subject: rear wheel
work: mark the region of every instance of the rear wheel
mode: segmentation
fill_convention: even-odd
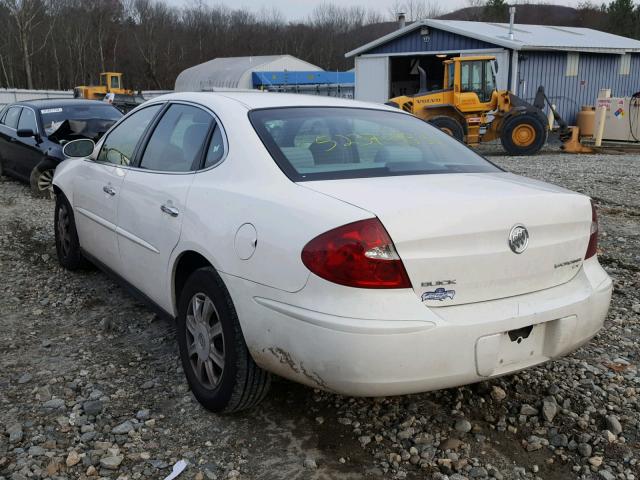
[[[546,141],[547,133],[546,125],[539,118],[534,115],[528,114],[523,114],[511,118],[506,121],[502,128],[501,135],[501,142],[506,152],[511,155],[532,155],[537,153],[544,145]]]
[[[268,392],[270,385],[270,374],[256,365],[247,349],[234,306],[222,280],[212,267],[197,269],[189,278],[180,295],[176,331],[182,364],[187,380],[196,399],[206,408],[215,412],[232,412],[250,408],[261,402]]]
[[[36,166],[32,171],[30,177],[30,184],[32,192],[34,195],[42,197],[49,197],[53,195],[53,176],[56,169],[50,168],[43,168]]]
[[[438,128],[444,132],[462,142],[464,138],[464,130],[461,124],[455,119],[451,117],[443,116],[439,116],[427,121],[432,125]]]

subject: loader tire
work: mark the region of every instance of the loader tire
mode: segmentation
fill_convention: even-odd
[[[546,126],[537,116],[529,114],[521,114],[508,119],[504,124],[502,128],[500,137],[503,148],[510,155],[518,156],[533,155],[539,152],[546,142],[547,138],[547,130]]]
[[[427,122],[439,129],[461,142],[464,140],[464,130],[461,124],[455,119],[451,117],[445,116],[439,116],[431,119]]]

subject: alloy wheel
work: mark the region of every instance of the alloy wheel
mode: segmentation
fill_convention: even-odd
[[[203,388],[210,390],[215,389],[221,380],[225,363],[225,347],[221,321],[218,313],[211,299],[205,293],[197,293],[191,299],[188,306],[186,317],[186,327],[185,331],[189,362],[198,381]]]
[[[47,191],[51,192],[53,188],[53,182],[54,170],[48,169],[40,172],[37,179],[37,186],[39,191]]]

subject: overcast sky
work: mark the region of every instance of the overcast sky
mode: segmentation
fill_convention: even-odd
[[[307,17],[314,7],[321,3],[323,0],[267,0],[261,1],[253,0],[202,0],[206,4],[224,4],[231,7],[245,7],[249,9],[257,11],[264,7],[270,8],[275,7],[289,20],[303,19]],[[351,5],[363,6],[377,10],[386,15],[388,14],[390,7],[397,2],[394,0],[333,0],[333,3],[343,6],[353,6]],[[448,11],[463,7],[468,6],[468,0],[432,0],[433,3],[441,6],[443,10]],[[546,3],[575,6],[579,3],[579,0],[557,0],[555,1],[544,1],[539,3]],[[191,4],[199,0],[164,0],[169,4],[177,6],[181,6]],[[328,0],[330,4],[332,0]],[[402,0],[398,1],[402,4]]]

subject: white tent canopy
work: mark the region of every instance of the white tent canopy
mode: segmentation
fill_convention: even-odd
[[[290,55],[270,55],[268,56],[226,57],[216,58],[207,62],[191,67],[181,72],[178,76],[175,83],[175,91],[206,91],[218,88],[232,88],[249,89],[253,88],[251,72],[270,71],[323,71],[320,67],[314,65]]]

